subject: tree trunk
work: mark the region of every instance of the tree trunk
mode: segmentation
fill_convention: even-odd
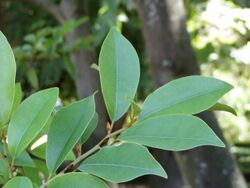
[[[83,98],[93,94],[96,91],[100,91],[99,75],[97,71],[91,68],[92,63],[96,62],[96,55],[94,50],[86,49],[82,48],[71,52],[70,56],[72,61],[75,65],[76,71],[76,82],[77,94],[79,98]],[[79,0],[61,0],[60,9],[63,15],[64,15],[65,21],[73,20],[74,19],[78,19],[84,16],[88,16],[87,7],[87,1]],[[107,119],[107,115],[101,93],[99,92],[96,96],[96,101],[97,111],[99,115],[99,127],[94,135],[96,137],[95,141],[105,135],[105,130],[104,126]],[[80,39],[85,36],[91,35],[91,27],[89,22],[88,22],[75,29],[67,35],[66,39],[69,44]]]
[[[156,86],[160,86],[174,78],[194,74],[199,74],[200,72],[195,55],[192,49],[189,37],[186,28],[186,24],[185,9],[182,0],[137,0],[139,15],[142,22],[146,46],[149,56],[152,73]],[[185,181],[186,187],[199,188],[247,188],[246,183],[241,173],[238,168],[234,158],[230,153],[228,148],[223,149],[214,147],[210,147],[204,146],[184,152],[175,153],[177,161]],[[220,138],[224,140],[221,130],[220,130],[214,114],[210,113],[203,113],[199,116],[207,122]],[[160,160],[164,162],[164,156],[159,156],[155,156],[163,159]],[[153,187],[166,187],[168,186],[155,185]],[[172,179],[171,175],[169,175],[169,179]]]

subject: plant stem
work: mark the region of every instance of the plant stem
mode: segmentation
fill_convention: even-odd
[[[7,163],[8,164],[9,178],[12,178],[13,177],[12,172],[12,166],[9,162],[8,157],[8,148],[6,140],[7,139],[6,136],[6,132],[4,128],[2,131],[2,142],[4,146],[4,151],[3,156]]]
[[[99,150],[100,149],[101,149],[102,144],[109,138],[115,136],[119,134],[128,128],[126,127],[124,127],[114,132],[107,135],[96,145],[91,149],[82,155],[78,157],[72,162],[68,165],[61,171],[60,171],[58,175],[65,173],[71,166],[75,167],[77,164],[86,158],[90,155]],[[47,181],[48,182],[46,182],[39,187],[41,188],[45,188],[48,184],[53,178],[49,177]]]
[[[108,134],[111,134],[112,131],[114,126],[114,122],[111,122],[110,129],[108,132]]]
[[[123,127],[125,128],[122,128],[114,132],[107,135],[96,145],[91,149],[82,155],[77,158],[71,163],[62,170],[59,174],[63,173],[72,166],[73,166],[73,167],[86,158],[90,155],[92,154],[101,148],[101,146],[104,142],[105,141],[109,138],[115,136],[119,134],[126,129],[128,128]]]

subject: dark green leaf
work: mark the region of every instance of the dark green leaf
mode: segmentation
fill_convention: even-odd
[[[230,106],[224,104],[218,103],[216,103],[216,104],[208,109],[210,111],[223,111],[231,113],[236,116],[237,116],[237,114],[235,110],[235,109]]]
[[[177,151],[190,149],[199,146],[205,145],[209,145],[221,147],[225,147],[223,143],[215,134],[212,130],[205,122],[198,118],[194,116],[188,115],[164,115],[160,116],[156,116],[137,123],[130,128],[123,132],[117,139],[132,142],[145,145],[151,147],[167,150]]]
[[[35,165],[32,159],[26,151],[24,151],[15,159],[14,164],[16,166],[22,166],[31,167],[35,167]]]
[[[17,109],[10,122],[8,129],[8,145],[11,156],[14,158],[18,157],[21,153],[32,141],[39,133],[42,129],[48,120],[52,112],[57,100],[58,94],[58,88],[50,88],[52,89],[47,89],[36,93],[32,95],[22,102],[20,106]]]
[[[15,159],[14,164],[16,166],[20,166],[35,167],[35,165],[32,159],[26,151],[24,151]],[[4,147],[1,143],[0,146],[0,152],[4,153],[2,152],[4,152]],[[10,155],[9,154],[8,152],[8,160],[11,161],[12,161],[12,159]]]
[[[167,178],[167,176],[165,172],[158,162],[156,161],[145,147],[135,144],[125,143],[118,146],[108,146],[102,149],[98,152],[85,160],[79,167],[80,170],[97,176],[109,181],[116,183],[125,182],[133,179],[140,176],[150,174],[157,175],[162,177]]]
[[[81,137],[81,136],[85,134],[85,130],[89,135],[89,129],[90,123],[95,113],[95,109],[94,96],[91,96],[85,99],[74,103],[66,107],[60,109],[55,115],[49,130],[48,137],[47,153],[46,158],[47,160],[47,164],[50,174],[53,174],[60,165],[64,160],[68,153],[70,152]]]
[[[105,103],[110,117],[112,121],[116,121],[118,119],[128,110],[129,106],[135,95],[137,88],[139,80],[140,71],[139,64],[139,60],[137,54],[135,50],[128,40],[121,35],[115,28],[112,28],[105,39],[101,49],[99,60],[100,75],[102,92],[103,94]]]
[[[39,83],[36,71],[34,68],[29,68],[27,72],[27,78],[30,84],[34,89],[38,89],[39,87]]]
[[[44,143],[35,148],[30,151],[31,154],[37,157],[42,159],[46,159],[46,151],[47,143]],[[75,156],[72,150],[71,149],[65,158],[65,160],[74,160],[75,158]]]
[[[35,168],[29,167],[23,167],[23,174],[29,178],[32,182],[38,185],[42,185],[41,174],[45,179],[48,178],[48,170],[45,162],[44,162],[40,160],[34,160],[36,166]]]
[[[80,143],[83,144],[86,142],[96,128],[98,123],[98,115],[96,112],[92,119],[89,125],[86,129],[80,140]]]

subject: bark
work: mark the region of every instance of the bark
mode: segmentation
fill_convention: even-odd
[[[99,75],[98,72],[90,67],[92,63],[96,62],[96,55],[94,50],[86,49],[82,48],[75,51],[71,52],[70,56],[72,61],[75,65],[76,69],[76,85],[78,97],[81,98],[91,95],[96,91],[100,91]],[[74,19],[78,19],[84,16],[88,16],[87,7],[87,1],[75,0],[61,0],[60,9],[64,16],[67,21]],[[103,126],[107,119],[107,115],[102,97],[100,93],[98,93],[96,99],[97,110],[99,113],[99,127],[94,135],[95,137],[100,138],[105,134],[105,130]],[[91,27],[89,21],[74,30],[68,34],[66,38],[68,43],[72,43],[77,40],[83,37],[83,36],[87,36],[91,34]]]
[[[140,18],[142,22],[145,41],[150,60],[152,75],[157,86],[164,84],[174,78],[194,74],[199,74],[200,72],[195,55],[192,49],[188,33],[187,34],[186,26],[185,9],[182,0],[137,0],[137,4]],[[176,153],[174,154],[178,162],[178,164],[185,181],[186,187],[199,188],[247,188],[246,183],[241,173],[238,168],[234,158],[230,153],[228,148],[223,149],[214,147],[200,147],[184,152]],[[201,118],[207,122],[220,138],[224,139],[215,117],[213,113],[201,113]],[[152,187],[168,187],[167,184],[165,186],[161,185],[155,185]],[[164,156],[157,155],[162,161],[164,161]],[[169,175],[169,179],[172,179],[171,175]]]

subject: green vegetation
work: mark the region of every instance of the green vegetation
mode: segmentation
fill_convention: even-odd
[[[95,181],[97,186],[107,186],[96,177],[86,174],[89,173],[114,182],[129,181],[129,186],[139,186],[179,188],[185,186],[198,188],[206,186],[226,188],[247,188],[245,181],[250,182],[250,86],[250,71],[250,4],[249,0],[177,0],[174,5],[171,0],[158,1],[130,0],[66,0],[5,0],[0,2],[1,31],[0,38],[0,171],[0,186],[13,176],[9,186],[23,184],[29,188],[30,182],[24,176],[28,177],[36,188],[51,178],[57,183],[48,183],[52,188],[61,182],[60,186],[68,187],[79,181],[87,187]],[[119,154],[119,148],[129,148],[125,143],[137,143],[137,149],[145,153],[148,146],[151,154],[143,156],[145,160],[153,161],[152,166],[142,166],[148,169],[155,167],[156,171],[149,171],[138,170],[135,174],[125,168],[121,171],[125,177],[112,177],[119,174],[104,174],[99,168],[116,172],[115,168],[106,169],[105,164],[111,161],[100,161],[100,167],[94,167],[91,163],[110,150]],[[166,177],[152,158],[157,159],[168,173],[170,179],[164,180],[155,176],[145,176],[134,181],[129,180],[148,173]],[[224,142],[227,148],[205,147],[199,145],[209,145],[222,146]],[[164,150],[181,151],[196,147],[188,152],[168,152]],[[120,163],[126,166],[128,161],[117,159]],[[84,173],[73,172],[78,166]],[[99,146],[105,150],[99,156]],[[179,124],[184,124],[180,130],[176,128]],[[171,138],[173,131],[177,137]]]
[[[96,127],[96,117],[94,95],[61,108],[56,112],[54,108],[58,97],[58,88],[51,88],[36,92],[17,105],[14,113],[11,107],[1,109],[1,114],[5,114],[1,128],[3,144],[3,151],[1,155],[1,163],[6,166],[1,174],[3,187],[32,187],[31,181],[38,186],[59,187],[69,185],[80,186],[82,182],[87,185],[93,184],[94,187],[108,187],[105,183],[90,174],[114,183],[126,182],[142,175],[152,174],[167,178],[167,174],[161,166],[153,157],[145,146],[153,147],[171,151],[185,150],[204,145],[210,145],[224,147],[223,143],[206,124],[200,119],[191,115],[208,109],[212,106],[227,92],[232,89],[231,85],[213,78],[198,76],[185,77],[171,82],[163,86],[148,97],[138,116],[130,116],[129,124],[114,132],[113,128],[117,120],[126,113],[135,95],[139,78],[139,67],[137,55],[133,47],[116,29],[112,27],[103,44],[99,61],[101,85],[106,106],[112,121],[107,134],[98,144],[85,153],[81,154],[62,170],[57,171],[68,155],[77,144],[84,144]],[[47,172],[42,175],[49,174],[44,182],[37,182],[38,173],[29,180],[27,177],[15,177],[16,175],[25,176],[25,163],[16,164],[15,161],[19,159],[23,152],[31,152],[32,142],[36,141],[43,135],[48,135],[46,150],[46,162],[42,164],[47,166]],[[1,34],[2,40],[0,44],[2,50],[1,55],[5,57],[0,67],[1,71],[10,62],[14,63],[12,51],[5,37]],[[3,75],[3,81],[13,80],[15,69],[15,65]],[[20,99],[19,89],[17,95],[8,100],[3,99],[0,104],[13,106],[16,96]],[[10,89],[15,93],[15,85],[11,82],[5,87],[9,89],[1,91],[9,93]],[[34,164],[30,155],[26,153],[26,158]],[[40,172],[39,166],[32,166]],[[84,172],[73,173],[77,169]],[[42,159],[44,154],[36,156]],[[63,175],[67,171],[71,173]],[[10,97],[6,93],[4,96]],[[169,100],[162,102],[167,98]],[[11,117],[7,114],[13,114]],[[75,179],[77,180],[70,184]]]

